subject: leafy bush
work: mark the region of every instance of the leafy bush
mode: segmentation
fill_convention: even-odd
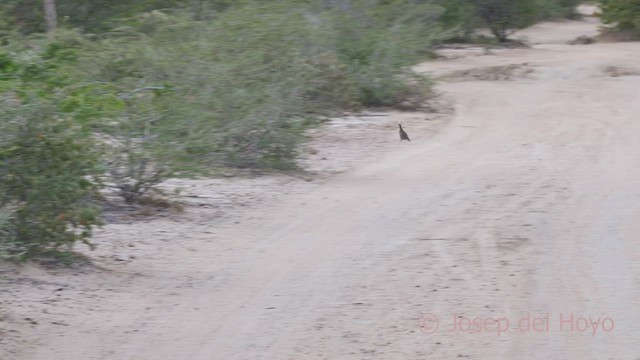
[[[614,25],[617,30],[630,33],[640,37],[640,0],[601,0],[601,18],[604,23]]]
[[[93,226],[99,224],[97,207],[92,205],[90,199],[96,195],[97,185],[90,178],[96,174],[97,157],[93,149],[90,136],[76,125],[70,117],[58,112],[55,105],[41,99],[31,98],[22,104],[5,97],[2,106],[4,110],[0,116],[0,208],[5,216],[3,229],[11,232],[11,236],[2,238],[2,247],[13,257],[24,258],[50,251],[56,252],[69,250],[76,241],[88,242]]]
[[[164,180],[171,176],[171,170],[166,164],[154,162],[152,156],[144,153],[143,147],[133,144],[132,139],[126,139],[123,144],[109,146],[105,156],[108,179],[112,182],[118,190],[121,197],[128,203],[132,203],[137,202]]]
[[[126,202],[140,201],[149,190],[171,175],[214,174],[218,169],[237,168],[268,170],[294,170],[299,144],[306,129],[328,116],[369,106],[419,107],[430,94],[431,81],[410,71],[411,65],[430,55],[431,45],[450,35],[439,22],[445,8],[426,1],[402,0],[345,0],[325,2],[241,0],[194,0],[96,1],[83,9],[74,7],[75,1],[58,2],[60,29],[50,36],[40,34],[41,9],[35,0],[7,0],[0,26],[33,34],[21,37],[16,30],[3,37],[4,43],[0,49],[0,97],[3,109],[0,120],[0,231],[2,246],[12,256],[23,258],[43,253],[60,254],[78,241],[88,243],[93,227],[98,224],[98,208],[92,203],[102,183],[116,185]],[[69,26],[101,31],[99,36],[65,29]]]
[[[482,20],[478,17],[475,3],[471,0],[440,0],[436,2],[444,8],[444,11],[440,19],[444,27],[453,32],[452,40],[457,41],[466,41],[471,40],[476,30],[482,27]]]
[[[579,0],[537,0],[538,14],[538,20],[545,20],[568,19],[573,19],[580,18],[576,8],[583,1]]]
[[[439,0],[438,4],[444,7],[445,11],[441,18],[444,25],[456,33],[455,40],[476,41],[473,36],[475,31],[484,27],[488,28],[498,41],[503,42],[507,41],[508,37],[520,29],[525,28],[539,21],[566,18],[574,18],[578,16],[576,9],[581,0]]]
[[[352,2],[348,11],[339,10],[330,13],[327,21],[330,21],[332,41],[330,50],[336,53],[339,60],[344,65],[348,78],[354,83],[355,98],[361,106],[396,106],[413,97],[424,99],[429,90],[428,81],[413,82],[413,87],[406,77],[419,78],[417,74],[408,71],[408,67],[427,55],[433,43],[442,40],[446,34],[441,28],[437,21],[444,11],[442,7],[431,4],[418,5],[407,1],[395,1],[376,8],[372,7],[378,11],[368,10],[368,3]],[[425,86],[414,86],[420,84]]]
[[[506,42],[508,37],[516,31],[534,24],[538,18],[538,11],[536,2],[532,0],[474,0],[477,15],[491,31],[498,41],[502,42]]]
[[[13,220],[14,212],[9,206],[0,209],[0,259],[10,257],[10,254],[13,249],[16,239],[15,228]]]
[[[417,6],[406,0],[369,9],[357,1],[345,1],[353,10],[349,12],[299,5],[292,9],[289,2],[276,1],[263,4],[257,2],[227,9],[224,16],[207,21],[194,21],[187,12],[152,12],[131,19],[92,46],[81,59],[79,67],[90,75],[89,82],[107,83],[113,95],[124,100],[125,108],[121,114],[111,117],[112,128],[103,130],[119,139],[145,138],[135,146],[154,166],[167,167],[178,173],[209,172],[221,167],[285,170],[295,168],[298,144],[305,128],[317,122],[320,117],[366,106],[418,106],[429,94],[430,83],[407,70],[409,66],[425,55],[433,42],[439,40],[443,32],[436,23],[442,8],[432,5]]]

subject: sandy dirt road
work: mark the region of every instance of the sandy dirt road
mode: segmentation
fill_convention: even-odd
[[[263,186],[278,191],[229,218],[213,221],[211,208],[191,213],[189,221],[154,221],[143,230],[125,224],[111,226],[97,239],[106,243],[109,237],[135,243],[135,260],[123,265],[104,265],[105,269],[56,278],[37,268],[20,269],[20,275],[33,280],[14,296],[32,295],[21,307],[7,301],[16,311],[45,310],[44,320],[2,333],[12,337],[1,359],[40,360],[80,360],[402,359],[640,359],[640,87],[640,43],[565,44],[576,36],[596,34],[596,20],[542,24],[521,33],[534,45],[531,49],[497,50],[487,56],[467,51],[449,51],[451,59],[422,64],[417,70],[451,78],[437,87],[454,102],[455,115],[435,133],[421,119],[395,114],[378,120],[388,137],[381,152],[372,147],[368,155],[376,157],[319,182],[278,180]],[[404,121],[413,141],[398,143],[394,128],[398,118]],[[102,246],[104,254],[127,249]]]

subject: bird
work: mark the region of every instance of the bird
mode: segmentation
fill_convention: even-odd
[[[398,124],[399,128],[399,132],[400,138],[401,141],[406,140],[410,142],[411,141],[407,133],[403,129],[401,124]]]

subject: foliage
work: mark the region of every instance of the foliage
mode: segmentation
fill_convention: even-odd
[[[583,1],[579,0],[537,0],[538,14],[538,20],[545,20],[568,19],[576,19],[580,16],[577,11],[577,6]]]
[[[637,36],[640,37],[640,0],[601,0],[601,19],[606,24],[613,24],[617,30],[628,32]]]
[[[418,109],[430,95],[431,80],[410,71],[413,64],[432,55],[432,46],[457,34],[467,36],[485,25],[503,42],[511,32],[531,24],[543,14],[532,4],[573,2],[569,0],[316,0],[172,0],[114,1],[57,0],[59,30],[45,37],[40,0],[6,0],[0,6],[0,98],[4,109],[0,117],[0,234],[4,247],[15,257],[63,251],[79,241],[88,243],[92,228],[100,222],[93,200],[102,184],[115,186],[126,201],[135,202],[169,176],[193,176],[233,168],[267,171],[296,169],[297,150],[307,128],[344,111],[380,106]]]
[[[533,25],[536,21],[538,16],[536,4],[533,0],[473,0],[476,7],[477,16],[481,19],[498,41],[502,42],[506,42],[509,35],[520,29]]]
[[[0,259],[9,257],[14,245],[16,242],[16,238],[14,222],[13,218],[14,214],[13,209],[7,206],[0,208]]]
[[[222,167],[287,170],[294,168],[298,144],[305,128],[315,123],[323,116],[364,106],[395,106],[412,99],[425,99],[430,85],[424,80],[407,83],[407,78],[416,78],[406,69],[425,53],[442,32],[435,24],[439,8],[425,6],[424,11],[405,16],[408,3],[386,4],[383,11],[365,11],[358,2],[353,2],[354,13],[302,6],[292,10],[287,2],[271,2],[266,4],[255,3],[228,9],[223,16],[213,21],[194,21],[188,11],[168,13],[155,11],[133,18],[91,46],[95,50],[86,52],[78,67],[90,75],[90,81],[109,84],[124,102],[126,108],[106,131],[122,141],[129,137],[141,139],[133,149],[144,152],[152,162],[168,166],[173,172],[186,173],[205,172]],[[147,89],[127,96],[134,89]]]
[[[445,9],[440,19],[443,24],[446,28],[453,29],[456,35],[454,39],[458,40],[459,39],[465,40],[471,38],[475,31],[483,25],[481,19],[477,16],[475,4],[470,0],[441,0],[437,2]]]
[[[92,198],[96,197],[99,184],[94,178],[99,174],[99,160],[89,127],[85,125],[86,119],[93,114],[85,112],[87,108],[99,109],[101,97],[90,103],[80,104],[78,100],[86,87],[73,85],[82,77],[74,71],[78,58],[78,51],[84,44],[83,37],[74,32],[60,31],[55,39],[48,39],[38,36],[16,40],[9,38],[8,44],[0,50],[0,100],[3,111],[0,115],[0,211],[2,219],[0,226],[2,234],[0,247],[4,255],[20,259],[43,254],[53,255],[69,250],[76,241],[87,243],[93,227],[99,224],[98,207],[92,204]]]
[[[437,3],[444,7],[445,11],[440,19],[446,27],[456,31],[456,39],[467,40],[473,40],[475,31],[484,27],[488,28],[498,41],[503,42],[507,41],[508,37],[520,29],[528,27],[538,21],[577,17],[576,6],[581,2],[578,0],[438,0]]]
[[[409,0],[345,0],[324,4],[302,1],[249,1],[109,1],[57,0],[60,29],[49,36],[43,36],[41,4],[33,0],[9,0],[1,5],[0,87],[3,111],[0,117],[0,252],[20,258],[46,254],[63,260],[75,242],[88,243],[93,227],[100,223],[95,199],[102,184],[115,186],[127,203],[141,201],[151,189],[168,177],[212,173],[229,167],[265,170],[295,169],[297,150],[305,129],[319,122],[324,117],[367,106],[419,106],[429,94],[430,82],[408,70],[411,65],[429,54],[430,46],[447,35],[438,20],[443,11],[440,6]]]
[[[132,203],[140,201],[145,195],[157,185],[168,178],[172,174],[170,168],[164,164],[152,160],[152,156],[148,154],[144,154],[140,146],[136,146],[130,138],[124,142],[126,143],[119,146],[112,146],[108,147],[108,161],[107,173],[110,181],[112,181],[122,197],[128,203]]]
[[[29,98],[22,101],[5,97],[2,106],[4,110],[0,118],[0,207],[5,215],[5,231],[10,228],[11,236],[2,240],[2,246],[12,256],[24,258],[50,251],[66,251],[77,241],[88,243],[93,225],[99,224],[98,209],[88,201],[96,195],[97,185],[90,179],[96,172],[97,157],[92,147],[90,134],[84,131],[66,114],[60,113],[53,102],[37,98]]]
[[[331,36],[332,40],[331,51],[336,53],[338,59],[344,66],[348,77],[355,85],[355,98],[361,106],[396,106],[412,96],[424,98],[428,92],[429,87],[412,87],[406,77],[419,78],[416,74],[406,71],[407,67],[426,55],[433,44],[445,38],[447,34],[436,20],[444,13],[441,7],[427,3],[420,5],[407,1],[389,1],[378,7],[372,7],[366,2],[353,2],[348,11],[340,10],[331,12],[329,19],[332,31]],[[426,80],[417,82],[427,85]]]
[[[110,23],[113,19],[131,16],[142,12],[171,7],[187,3],[187,1],[173,0],[142,0],[133,2],[122,0],[56,0],[56,6],[59,19],[62,25],[81,29],[88,32],[103,31],[110,27]],[[13,20],[11,26],[24,34],[44,31],[44,17],[42,5],[42,0],[5,0],[4,11]]]

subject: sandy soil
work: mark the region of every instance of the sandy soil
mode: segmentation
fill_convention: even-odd
[[[577,36],[596,34],[598,23],[589,17],[582,21],[541,24],[520,33],[533,47],[507,50],[447,49],[442,60],[419,65],[417,69],[442,78],[440,113],[376,113],[334,121],[314,133],[304,163],[316,175],[233,180],[172,181],[167,187],[182,187],[186,212],[144,221],[112,223],[98,233],[94,265],[68,270],[2,266],[0,276],[0,359],[30,360],[321,359],[640,359],[640,222],[640,158],[636,153],[640,139],[640,43],[567,44]],[[403,122],[413,142],[398,142],[395,123]],[[452,117],[446,107],[450,102],[455,107]]]

